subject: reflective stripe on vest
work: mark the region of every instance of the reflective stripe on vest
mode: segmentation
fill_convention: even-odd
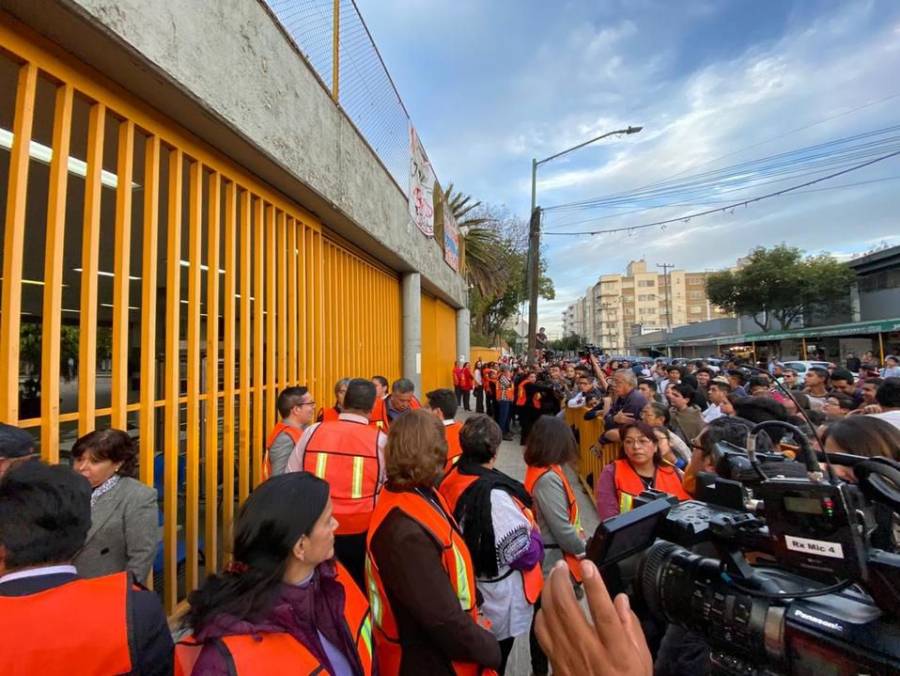
[[[438,493],[432,493],[437,506],[424,497],[413,491],[393,491],[386,488],[381,494],[372,519],[367,538],[366,574],[376,638],[375,645],[379,673],[383,676],[394,676],[400,672],[403,650],[394,615],[389,603],[371,548],[371,542],[382,522],[394,509],[398,509],[428,532],[442,548],[441,562],[463,610],[468,613],[473,622],[477,622],[474,591],[474,575],[468,550],[454,522],[448,506]],[[492,672],[472,663],[452,662],[455,675],[462,676],[486,675]]]
[[[627,459],[619,459],[614,462],[614,483],[616,488],[620,514],[633,510],[634,497],[640,495],[646,486]],[[690,496],[686,492],[683,487],[678,473],[670,467],[657,467],[651,487],[677,497],[680,500],[689,500]]]
[[[380,489],[381,463],[378,446],[380,432],[369,424],[346,419],[321,423],[313,429],[304,450],[303,467],[329,483],[335,518],[339,521],[336,533],[340,535],[358,534],[366,531]]]
[[[128,596],[132,591],[129,576],[123,572],[91,579],[77,579],[47,590],[22,596],[0,596],[0,674],[38,674],[42,676],[63,676],[75,673],[106,674],[131,673],[133,668],[129,638],[134,632],[129,625]]]

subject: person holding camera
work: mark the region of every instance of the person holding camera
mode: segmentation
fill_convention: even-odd
[[[600,476],[597,493],[597,506],[599,517],[603,520],[632,509],[634,498],[646,489],[656,489],[677,497],[681,500],[691,499],[684,489],[680,472],[663,460],[656,435],[652,427],[643,421],[636,421],[625,425],[620,430],[622,441],[622,450],[619,459],[605,467]]]

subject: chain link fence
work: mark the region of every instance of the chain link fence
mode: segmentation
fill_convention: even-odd
[[[343,109],[384,165],[404,194],[408,194],[410,163],[409,116],[355,2],[351,0],[265,0],[274,14],[316,71],[337,102]],[[337,33],[339,47],[335,55],[334,38]]]

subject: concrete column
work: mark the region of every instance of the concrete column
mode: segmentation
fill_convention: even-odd
[[[470,312],[468,308],[462,308],[457,310],[456,316],[457,352],[456,357],[464,362],[470,360]]]
[[[421,273],[405,273],[402,278],[401,284],[402,302],[403,372],[403,376],[414,383],[417,395],[421,398],[421,375],[422,367],[421,344]]]
[[[850,288],[850,306],[851,322],[861,322],[861,308],[859,287],[857,283],[853,283]]]

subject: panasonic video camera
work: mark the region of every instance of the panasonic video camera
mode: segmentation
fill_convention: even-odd
[[[900,465],[888,459],[841,456],[839,464],[853,465],[858,484],[843,482],[823,470],[804,436],[797,462],[775,454],[757,454],[754,448],[755,433],[745,450],[721,443],[717,474],[698,475],[698,499],[682,503],[663,493],[648,490],[635,501],[637,508],[601,523],[587,552],[605,578],[624,564],[632,563],[631,592],[658,619],[679,625],[703,637],[709,643],[712,673],[760,675],[779,674],[900,674],[900,556],[896,552],[896,516],[900,511]],[[787,423],[766,422],[756,428]]]

